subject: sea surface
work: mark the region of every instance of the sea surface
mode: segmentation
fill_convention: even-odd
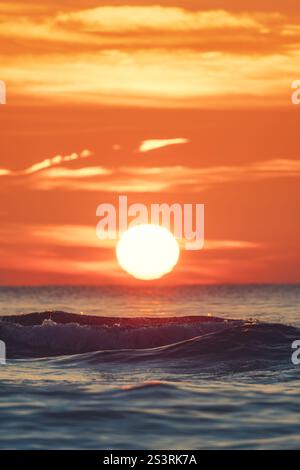
[[[143,287],[136,288],[114,287],[0,287],[0,339],[6,343],[6,365],[0,365],[0,449],[296,449],[300,449],[300,366],[292,363],[292,342],[300,339],[300,286],[269,285],[261,286],[239,286]]]

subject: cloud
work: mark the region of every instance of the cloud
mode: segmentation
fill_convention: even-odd
[[[193,11],[189,11],[183,8],[154,5],[150,6],[106,6],[70,13],[64,13],[58,16],[58,22],[63,24],[75,23],[80,24],[85,31],[114,32],[133,32],[150,30],[180,31],[199,31],[207,29],[225,28],[235,29],[248,28],[258,30],[262,29],[263,26],[261,22],[252,16],[244,13],[234,14],[224,10]]]
[[[54,225],[22,224],[17,223],[13,224],[6,224],[0,228],[0,244],[1,268],[7,271],[14,270],[22,272],[27,270],[42,273],[63,273],[83,276],[88,273],[95,273],[102,277],[104,272],[108,278],[119,277],[120,271],[113,250],[116,241],[108,240],[99,240],[96,235],[96,227],[75,225]]]
[[[6,169],[0,169],[0,176],[4,176],[12,174],[12,172],[10,170]]]
[[[3,277],[7,282],[11,275],[14,283],[27,283],[38,283],[61,282],[72,282],[77,278],[80,283],[96,282],[103,283],[118,282],[124,275],[117,263],[115,256],[115,240],[99,240],[96,235],[96,225],[52,224],[24,224],[19,222],[14,224],[9,223],[3,224],[0,228],[0,244],[1,266]],[[207,239],[203,250],[196,256],[195,252],[185,252],[182,257],[182,262],[177,268],[178,282],[194,283],[195,281],[206,282],[210,279],[215,282],[231,282],[235,279],[241,282],[252,282],[261,271],[272,269],[272,257],[269,245],[246,240],[229,239]],[[60,277],[50,278],[49,273],[68,274],[68,278]],[[230,275],[233,271],[238,275],[233,280]],[[286,258],[282,256],[282,265],[286,263]],[[90,278],[86,277],[89,273],[96,275]],[[269,279],[265,276],[264,283]]]
[[[177,191],[203,191],[217,185],[245,181],[252,182],[265,179],[300,178],[300,161],[289,159],[277,159],[261,161],[242,165],[235,165],[203,167],[189,167],[181,165],[153,167],[149,166],[125,166],[115,167],[99,166],[75,168],[69,168],[61,164],[91,156],[91,151],[85,150],[79,154],[75,153],[65,156],[58,156],[41,161],[23,170],[14,172],[7,169],[0,169],[0,177],[15,178],[18,185],[23,184],[33,190],[50,190],[59,189],[65,191],[74,191],[120,193],[159,193]],[[157,147],[150,141],[143,141],[146,146],[143,151],[149,151]],[[157,140],[157,144],[171,145],[174,141]],[[187,139],[177,139],[182,141]]]
[[[300,161],[288,159],[275,159],[236,166],[218,166],[197,168],[183,166],[147,167],[131,167],[123,168],[124,173],[141,177],[155,177],[155,182],[164,181],[168,181],[168,190],[182,186],[186,186],[195,190],[203,190],[215,185],[233,182],[250,181],[255,181],[264,179],[285,178],[300,178]]]
[[[98,239],[96,232],[96,224],[97,220],[95,220],[95,226],[88,225],[68,224],[49,224],[45,225],[39,224],[8,224],[0,229],[0,239],[1,245],[31,245],[43,249],[44,245],[65,247],[105,248],[114,249],[118,239],[118,233],[110,232],[110,239]],[[204,249],[209,251],[222,250],[235,250],[260,248],[262,244],[243,240],[217,240],[209,239],[205,241]],[[184,248],[184,237],[181,244]]]
[[[68,162],[91,156],[91,152],[89,150],[85,149],[80,154],[74,153],[64,156],[58,155],[54,157],[46,159],[31,166],[22,171],[21,173],[26,174],[31,174],[51,167],[57,165],[59,165],[64,162]]]
[[[268,107],[270,103],[287,105],[287,95],[289,88],[286,77],[297,77],[300,64],[300,48],[287,55],[278,54],[265,56],[252,56],[232,54],[221,52],[209,52],[195,51],[184,48],[173,50],[111,50],[101,51],[97,55],[90,53],[79,53],[75,55],[57,56],[50,60],[45,55],[37,62],[35,57],[27,56],[21,60],[21,64],[10,62],[2,62],[2,73],[10,84],[11,91],[24,96],[28,95],[41,99],[45,97],[64,102],[89,102],[105,104],[135,104],[141,106],[155,106],[216,107],[235,104],[255,106],[259,103]]]
[[[190,191],[201,191],[217,185],[233,182],[256,181],[264,179],[285,178],[300,178],[300,160],[272,160],[245,165],[235,166],[219,166],[199,168],[180,166],[142,167],[122,167],[114,169],[101,167],[100,176],[96,181],[92,181],[89,174],[81,175],[80,180],[72,177],[72,171],[67,172],[64,177],[50,175],[46,172],[42,173],[32,183],[34,188],[39,190],[60,189],[68,191],[82,191],[124,193],[134,193],[169,192],[185,188]],[[108,176],[103,180],[102,176]]]
[[[173,139],[158,139],[146,140],[142,141],[141,145],[140,145],[138,150],[142,153],[143,153],[156,149],[172,145],[183,144],[188,143],[190,139],[182,138],[175,138]]]
[[[169,188],[169,184],[163,181],[150,181],[146,179],[130,178],[125,176],[121,177],[114,175],[111,179],[103,181],[101,180],[94,181],[88,180],[82,181],[82,178],[80,181],[70,178],[50,178],[46,175],[42,175],[41,177],[32,182],[32,188],[38,190],[49,190],[60,189],[66,191],[79,191],[90,192],[127,193],[149,193],[164,192]]]
[[[96,235],[96,227],[84,225],[76,225],[72,224],[66,225],[37,225],[29,226],[28,230],[31,237],[35,239],[36,243],[57,244],[64,246],[76,246],[93,247],[97,248],[102,247],[106,248],[115,246],[115,240],[100,240]]]
[[[300,31],[293,17],[270,11],[233,12],[218,8],[199,9],[195,8],[156,5],[137,5],[101,6],[96,8],[84,9],[64,6],[60,13],[55,9],[36,11],[27,5],[19,6],[1,13],[1,72],[10,85],[10,95],[51,100],[118,105],[203,107],[259,105],[287,105],[287,76],[291,80],[297,75],[300,65]],[[18,45],[21,40],[28,53],[21,56]]]
[[[111,174],[113,170],[99,166],[96,167],[85,167],[76,169],[63,167],[56,168],[52,168],[43,172],[43,179],[69,179],[88,178],[107,175]]]
[[[144,5],[135,6],[124,5],[108,6],[72,11],[72,7],[64,8],[68,11],[58,11],[49,4],[43,9],[30,8],[29,5],[13,9],[7,8],[1,16],[2,21],[0,35],[3,39],[1,50],[3,54],[19,53],[18,44],[8,40],[12,38],[22,38],[36,54],[46,53],[49,58],[61,51],[74,58],[74,45],[78,45],[76,54],[83,52],[95,52],[107,49],[115,50],[159,49],[173,49],[177,50],[181,48],[206,51],[248,52],[257,53],[257,38],[260,37],[260,53],[277,51],[291,45],[297,46],[299,37],[295,26],[297,22],[291,20],[291,25],[288,16],[274,11],[265,12],[257,11],[234,12],[223,9],[214,9],[210,6],[206,9],[189,9],[187,4],[184,8],[177,6]],[[291,35],[283,33],[286,31],[295,31]]]
[[[0,230],[0,245],[30,245],[41,248],[46,245],[51,246],[71,246],[75,247],[110,248],[115,246],[115,240],[100,240],[96,234],[96,219],[95,226],[81,225],[77,224],[32,224],[8,223],[2,226]]]
[[[205,240],[204,245],[204,249],[207,250],[227,250],[252,249],[261,247],[261,244],[253,242],[246,241],[232,240]]]
[[[30,175],[44,170],[52,167],[61,165],[61,163],[68,162],[88,157],[92,155],[92,151],[86,149],[78,153],[73,153],[65,156],[57,155],[51,158],[47,158],[28,167],[22,170],[18,171],[12,171],[8,169],[0,169],[0,176],[5,176],[9,175],[14,176]],[[92,170],[87,169],[82,171],[84,176],[86,176],[90,170],[90,173]],[[73,169],[73,174],[76,175],[76,171],[75,173]],[[77,178],[79,174],[77,171]],[[59,175],[59,172],[56,174]],[[65,172],[69,170],[65,170]]]

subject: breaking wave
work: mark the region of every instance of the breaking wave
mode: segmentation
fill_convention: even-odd
[[[200,316],[157,318],[125,318],[88,316],[56,311],[54,312],[40,312],[24,315],[0,317],[0,337],[6,344],[8,358],[18,359],[23,358],[56,358],[61,361],[94,363],[113,362],[122,363],[131,362],[164,361],[170,364],[179,360],[184,367],[195,366],[199,364],[229,363],[256,364],[266,362],[290,361],[291,349],[291,342],[300,337],[300,329],[280,324],[265,323]]]

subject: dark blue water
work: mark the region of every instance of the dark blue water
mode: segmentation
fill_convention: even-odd
[[[155,449],[274,448],[300,448],[300,366],[293,365],[291,343],[300,337],[300,286],[213,286],[209,287],[146,288],[141,289],[80,287],[0,288],[0,339],[6,342],[7,364],[1,366],[0,404],[1,410],[0,447],[7,449]]]

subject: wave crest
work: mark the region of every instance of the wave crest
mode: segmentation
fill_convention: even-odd
[[[42,312],[33,314],[7,317],[2,317],[0,321],[0,338],[6,342],[8,358],[35,358],[59,356],[76,356],[76,361],[85,361],[91,363],[101,362],[154,361],[180,361],[184,364],[211,364],[216,361],[221,362],[274,361],[290,359],[292,341],[300,336],[298,328],[277,324],[272,324],[234,320],[226,320],[214,317],[129,318],[94,317],[63,312]]]

